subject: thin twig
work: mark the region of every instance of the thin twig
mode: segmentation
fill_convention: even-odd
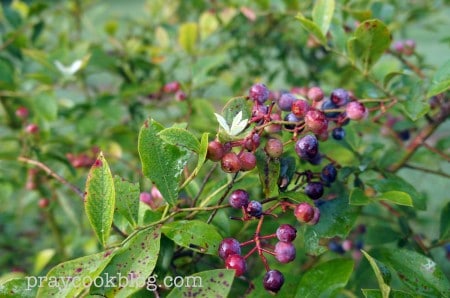
[[[217,205],[221,205],[225,198],[231,190],[234,184],[234,182],[238,175],[238,173],[236,173],[233,177],[229,184],[228,185],[226,190],[219,200],[217,204]],[[211,222],[215,216],[218,210],[216,208],[210,215],[206,223],[208,224],[211,223]]]
[[[448,178],[450,178],[450,174],[445,173],[440,171],[430,169],[422,167],[409,164],[405,164],[404,167],[405,168],[413,169],[416,170],[432,174]]]
[[[441,151],[433,147],[425,142],[424,141],[423,146],[434,153],[438,154],[440,156],[447,161],[449,161],[450,163],[450,156],[447,155]]]
[[[64,178],[55,172],[47,166],[41,162],[27,158],[28,157],[19,156],[17,160],[28,164],[34,165],[41,169],[49,175],[55,179],[68,187],[72,190],[82,199],[84,199],[84,192],[79,188],[73,184],[68,181]]]
[[[206,185],[206,184],[213,173],[217,167],[218,165],[218,163],[215,163],[208,173],[206,175],[203,180],[199,190],[197,194],[193,200],[192,204],[191,205],[192,207],[196,206],[198,200]]]

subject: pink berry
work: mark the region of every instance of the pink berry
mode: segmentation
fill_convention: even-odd
[[[233,152],[229,152],[222,157],[221,162],[221,166],[223,170],[224,171],[228,173],[236,173],[240,171],[241,169],[241,162],[238,156]]]
[[[187,96],[185,92],[181,90],[177,90],[179,91],[176,91],[175,95],[175,99],[178,101],[180,101],[180,102],[185,100]]]
[[[273,138],[268,140],[265,147],[265,150],[268,156],[272,158],[277,158],[281,156],[283,152],[283,144],[281,140]]]
[[[323,131],[323,130],[327,129],[328,125],[328,119],[327,121],[326,116],[322,111],[316,110],[310,110],[306,113],[305,118],[305,123],[307,127],[308,128],[314,133],[318,133]]]
[[[38,201],[38,206],[43,209],[48,207],[50,203],[50,202],[47,198],[43,198]]]
[[[367,114],[368,112],[364,105],[361,102],[357,101],[351,101],[353,102],[349,102],[346,107],[346,113],[348,118],[354,120],[360,120],[364,118]]]
[[[20,106],[22,107],[17,108],[16,113],[15,111],[16,116],[22,119],[24,119],[28,117],[29,113],[28,109],[26,107]]]
[[[225,261],[225,265],[227,269],[234,269],[235,271],[235,276],[239,276],[243,275],[246,271],[247,270],[246,266],[246,262],[244,258],[241,255],[235,254],[228,256]]]
[[[255,168],[256,166],[256,159],[255,155],[251,152],[243,152],[238,156],[241,164],[241,170],[244,171],[249,171]]]
[[[166,93],[174,93],[180,90],[181,85],[180,84],[178,81],[171,81],[173,82],[166,83],[163,87],[163,91]]]
[[[301,222],[306,223],[312,220],[314,216],[315,211],[313,207],[309,204],[304,202],[299,204],[298,204],[294,210],[294,215],[296,216],[297,220]]]
[[[207,158],[213,161],[217,161],[221,160],[225,153],[224,146],[218,141],[211,141],[208,145],[207,154]]]
[[[26,126],[25,131],[30,134],[37,134],[39,132],[39,128],[37,124],[30,124]]]
[[[309,225],[313,225],[317,224],[320,218],[320,209],[316,207],[313,207],[313,211],[314,213],[312,219],[308,222],[306,223]]]
[[[296,117],[301,118],[305,117],[310,108],[309,104],[307,101],[303,100],[300,99],[293,102],[291,109],[292,112]]]
[[[317,102],[323,99],[324,95],[324,94],[323,90],[319,87],[311,87],[308,92],[307,97],[311,100]]]

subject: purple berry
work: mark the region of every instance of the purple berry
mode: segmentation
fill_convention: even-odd
[[[314,133],[319,133],[322,131],[327,129],[328,125],[328,120],[327,120],[325,115],[322,111],[316,110],[310,110],[306,113],[305,117],[305,121],[306,127]]]
[[[294,260],[296,256],[296,250],[294,246],[291,242],[283,242],[281,241],[276,243],[274,251],[275,253],[275,258],[281,263],[288,263]]]
[[[357,101],[353,101],[349,103],[348,103],[346,107],[346,113],[348,118],[354,120],[360,120],[366,116],[368,111],[367,110],[363,104]]]
[[[276,270],[269,270],[265,275],[263,281],[264,288],[268,291],[275,293],[277,293],[281,288],[284,282],[284,277],[282,273],[280,271]]]
[[[305,223],[310,221],[313,219],[315,211],[314,210],[313,206],[312,206],[309,204],[304,202],[299,204],[298,204],[294,210],[294,214],[298,221]]]
[[[337,127],[332,130],[332,137],[336,140],[342,140],[345,136],[345,130],[341,127]]]
[[[291,109],[292,113],[297,117],[300,118],[306,117],[305,116],[310,109],[310,106],[308,102],[300,99],[293,102]]]
[[[322,196],[324,192],[324,188],[322,183],[318,182],[310,182],[306,185],[305,190],[305,194],[310,198],[313,200],[317,200],[318,199]]]
[[[219,257],[225,260],[226,260],[228,256],[233,255],[240,255],[241,253],[240,243],[235,239],[233,238],[224,238],[219,245],[218,251]]]
[[[234,208],[239,209],[242,207],[247,207],[247,206],[249,203],[249,196],[248,192],[242,189],[238,189],[238,190],[233,191],[229,197],[229,204]]]
[[[268,140],[265,147],[265,150],[268,156],[272,158],[277,158],[281,156],[283,152],[283,144],[281,140],[273,138]]]
[[[243,152],[237,157],[239,157],[241,164],[241,170],[244,171],[248,171],[254,169],[256,166],[256,159],[255,155],[251,152]]]
[[[252,86],[249,91],[249,98],[261,104],[263,104],[269,97],[270,92],[269,91],[265,85],[260,83],[257,83]]]
[[[322,169],[321,174],[321,178],[324,182],[328,184],[333,183],[336,179],[337,175],[337,171],[334,165],[330,163],[331,164],[328,164]]]
[[[309,225],[314,225],[318,223],[320,218],[320,209],[316,207],[313,207],[313,218],[308,222],[306,223]]]
[[[224,171],[228,173],[237,173],[241,168],[241,163],[239,157],[233,152],[229,152],[222,157],[221,162],[221,166],[223,170]]]
[[[250,215],[257,218],[261,216],[263,212],[261,211],[263,210],[262,205],[260,202],[256,201],[252,200],[254,201],[250,201],[246,208],[246,212]]]
[[[283,224],[279,226],[276,232],[277,237],[279,241],[286,242],[292,242],[296,237],[297,230],[292,226],[288,224]]]
[[[323,90],[319,87],[312,87],[308,90],[307,97],[311,100],[317,102],[323,99],[324,95],[324,94]]]
[[[350,98],[349,93],[347,90],[340,88],[333,90],[330,97],[331,102],[332,102],[338,106],[342,106],[348,103],[348,102]]]
[[[294,101],[296,101],[296,97],[293,94],[289,93],[283,93],[280,97],[278,101],[278,105],[281,110],[284,111],[291,111],[291,108]]]
[[[296,152],[299,156],[301,158],[308,160],[310,160],[314,158],[318,155],[319,149],[319,145],[317,139],[314,135],[307,135],[302,138],[296,142],[295,148]]]
[[[233,254],[228,256],[225,261],[225,265],[227,269],[234,269],[235,271],[235,276],[237,276],[237,277],[242,275],[246,272],[247,268],[245,258],[237,254]]]

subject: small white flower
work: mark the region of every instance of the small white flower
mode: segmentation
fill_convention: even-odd
[[[61,73],[66,76],[70,76],[74,74],[81,68],[83,60],[79,59],[77,60],[76,60],[69,66],[65,66],[59,61],[58,60],[54,61],[55,66],[56,66]]]
[[[242,111],[240,111],[233,119],[232,121],[231,128],[230,127],[226,121],[225,118],[220,115],[216,113],[214,113],[221,127],[225,130],[228,135],[235,136],[237,135],[244,130],[248,122],[248,119],[246,119],[242,120]]]

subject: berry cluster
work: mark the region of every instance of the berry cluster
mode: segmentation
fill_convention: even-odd
[[[302,191],[312,202],[293,203],[281,196],[277,198],[266,198],[262,200],[251,200],[248,192],[243,189],[236,189],[228,197],[229,206],[241,210],[243,216],[235,219],[244,221],[257,220],[258,224],[252,239],[242,242],[232,238],[224,238],[219,247],[219,255],[225,262],[225,267],[235,270],[236,276],[242,276],[246,271],[246,261],[249,256],[256,252],[265,266],[267,272],[263,280],[264,289],[274,293],[279,291],[284,282],[283,274],[277,270],[271,270],[266,255],[271,255],[280,263],[290,263],[296,258],[296,250],[293,242],[296,237],[297,230],[289,224],[281,224],[274,234],[261,235],[261,228],[265,216],[278,216],[274,213],[279,207],[283,213],[290,210],[300,224],[316,225],[320,219],[320,211],[316,204],[325,192],[325,187],[329,187],[337,178],[339,165],[333,160],[319,151],[320,142],[326,141],[330,134],[336,140],[342,140],[345,136],[344,126],[351,120],[361,120],[367,116],[368,110],[363,103],[357,100],[352,93],[344,89],[335,89],[327,98],[321,88],[317,87],[293,89],[289,92],[273,93],[263,84],[258,83],[252,86],[246,99],[252,103],[251,116],[243,133],[229,141],[222,140],[218,137],[208,144],[207,158],[215,162],[219,162],[223,171],[227,173],[235,173],[252,170],[257,166],[256,150],[264,153],[268,161],[280,163],[280,176],[277,182],[280,191]],[[283,159],[291,151],[295,152],[302,163],[314,165],[321,165],[324,159],[329,159],[318,173],[310,170],[295,171],[295,159]],[[255,245],[245,255],[241,255],[241,249],[249,245]],[[278,239],[274,246],[268,242],[273,237]],[[264,204],[275,201],[270,207],[264,209]],[[289,144],[293,144],[293,151],[285,147]],[[291,137],[283,142],[287,135]],[[289,166],[294,171],[288,171]]]
[[[395,42],[393,46],[393,51],[398,54],[401,55],[410,56],[414,54],[416,45],[415,41],[408,39],[410,40],[399,41]]]

